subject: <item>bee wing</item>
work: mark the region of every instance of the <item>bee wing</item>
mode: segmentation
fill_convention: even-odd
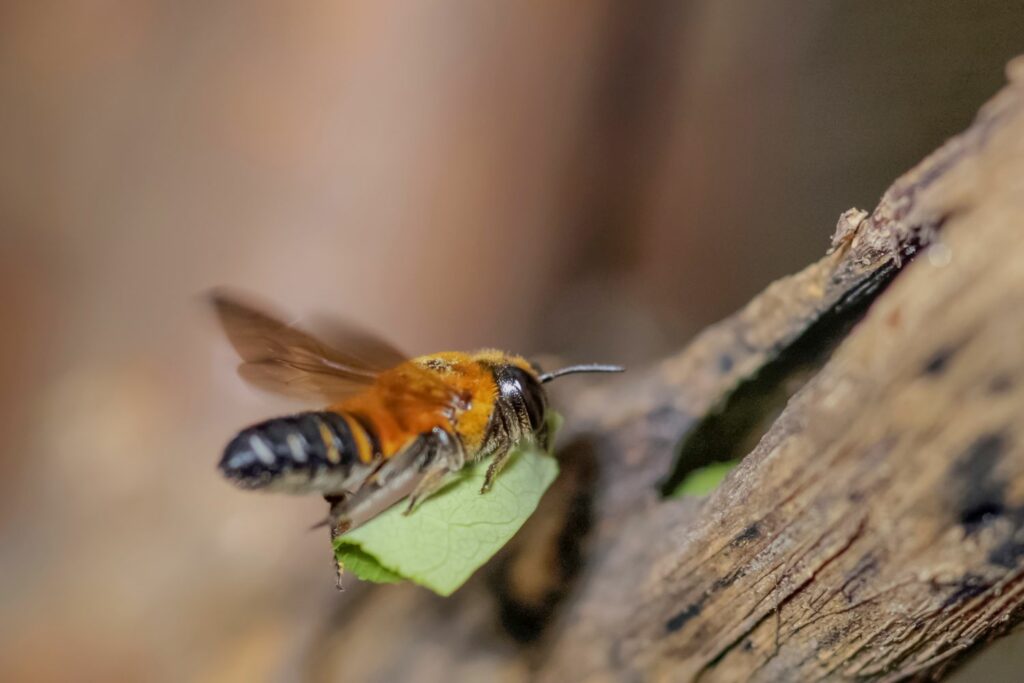
[[[333,401],[362,391],[374,383],[380,373],[401,362],[406,358],[392,346],[355,327],[339,324],[333,325],[338,340],[332,346],[222,290],[210,293],[210,301],[229,340],[243,361],[238,368],[240,376],[252,384],[262,389],[303,399]]]
[[[333,347],[344,349],[344,353],[367,368],[383,371],[394,367],[408,360],[408,356],[385,340],[349,321],[325,314],[313,316],[310,324],[311,328],[320,338],[328,340]]]

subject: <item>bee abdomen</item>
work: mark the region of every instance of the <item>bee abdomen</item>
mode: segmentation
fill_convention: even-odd
[[[318,411],[271,419],[243,430],[228,445],[220,462],[220,469],[227,478],[240,487],[274,490],[296,493],[330,493],[347,489],[369,472],[358,450],[349,420],[344,416],[335,412]]]

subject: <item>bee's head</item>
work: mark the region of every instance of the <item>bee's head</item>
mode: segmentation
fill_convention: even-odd
[[[537,373],[527,363],[506,363],[495,367],[495,377],[497,382],[500,400],[504,401],[516,414],[528,418],[530,430],[537,435],[545,426],[547,407],[547,396]]]
[[[563,375],[586,372],[621,372],[623,367],[607,365],[582,365],[566,367],[549,373],[542,372],[539,367],[518,357],[511,357],[508,362],[498,364],[495,368],[495,376],[497,381],[500,397],[516,414],[528,418],[530,430],[539,441],[546,444],[547,438],[546,433],[547,394],[543,384]]]

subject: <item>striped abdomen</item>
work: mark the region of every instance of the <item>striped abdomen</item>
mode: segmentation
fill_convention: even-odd
[[[227,446],[219,466],[224,475],[238,486],[295,493],[335,493],[356,489],[372,471],[369,465],[380,458],[380,450],[374,435],[353,417],[326,411],[317,411],[268,420],[243,430]]]

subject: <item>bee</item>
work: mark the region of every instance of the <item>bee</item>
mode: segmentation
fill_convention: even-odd
[[[214,292],[209,299],[226,334],[242,361],[237,371],[246,380],[259,388],[324,404],[326,408],[270,419],[244,429],[228,443],[218,467],[226,478],[241,488],[300,494],[321,493],[331,505],[327,523],[335,536],[352,529],[406,498],[406,515],[468,463],[489,460],[481,493],[489,491],[516,444],[533,441],[546,449],[548,397],[543,385],[556,378],[575,373],[622,371],[620,366],[592,364],[572,366],[546,373],[522,357],[489,348],[472,353],[444,352],[409,359],[383,340],[349,325],[335,323],[331,345],[224,292]]]

